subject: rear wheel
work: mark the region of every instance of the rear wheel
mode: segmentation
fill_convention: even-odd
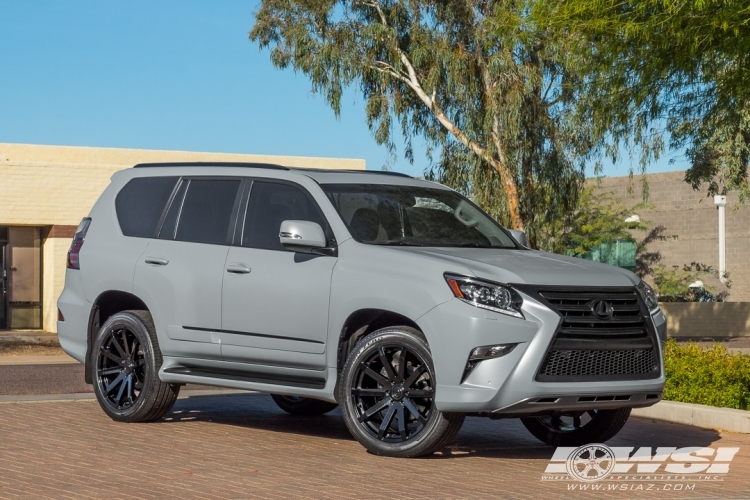
[[[91,365],[95,394],[101,407],[112,419],[122,422],[143,422],[157,420],[164,416],[171,408],[176,400],[180,386],[162,382],[157,375],[162,363],[162,358],[152,318],[147,311],[134,310],[114,314],[102,325],[93,345],[93,358],[97,361]]]
[[[523,425],[539,440],[551,446],[580,446],[591,443],[602,443],[614,437],[622,428],[628,419],[632,408],[620,408],[612,410],[595,410],[559,413],[548,416],[521,418]]]
[[[361,340],[350,354],[342,371],[339,387],[339,398],[345,422],[352,435],[373,454],[396,457],[413,457],[431,454],[443,448],[458,433],[464,420],[465,414],[440,412],[435,406],[436,379],[430,351],[420,332],[408,327],[395,327],[378,330]]]
[[[337,404],[311,398],[272,394],[271,396],[275,403],[283,410],[288,413],[296,415],[319,415],[327,413],[333,410],[338,406]]]

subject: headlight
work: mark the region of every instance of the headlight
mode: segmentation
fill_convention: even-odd
[[[522,318],[521,307],[523,301],[520,295],[510,287],[470,277],[446,274],[445,278],[455,297],[473,306],[517,317]]]
[[[658,301],[658,296],[654,290],[646,282],[642,280],[637,286],[637,288],[641,294],[650,312],[652,313],[656,312],[659,308]]]

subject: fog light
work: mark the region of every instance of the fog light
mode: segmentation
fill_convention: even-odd
[[[512,343],[514,344],[506,344],[491,346],[484,346],[473,349],[469,358],[469,362],[501,357],[511,352],[518,344]]]

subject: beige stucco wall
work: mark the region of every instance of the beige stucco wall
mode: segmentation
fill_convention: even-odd
[[[56,146],[0,143],[0,226],[76,226],[86,216],[100,194],[108,184],[113,173],[138,163],[181,161],[222,161],[270,163],[296,167],[365,170],[365,161],[361,159],[347,159],[174,151]],[[43,315],[43,329],[56,332],[56,301],[64,285],[66,255],[70,242],[70,237],[47,237],[43,242],[42,253],[43,279],[42,287]]]

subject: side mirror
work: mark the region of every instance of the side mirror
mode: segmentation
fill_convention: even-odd
[[[314,249],[322,249],[326,247],[327,243],[325,235],[320,225],[316,223],[308,221],[292,220],[286,220],[281,223],[279,237],[280,243],[287,249],[300,252],[317,253],[311,251]]]
[[[524,247],[528,247],[527,237],[523,231],[508,229],[508,230],[511,234],[515,240],[522,244]]]

